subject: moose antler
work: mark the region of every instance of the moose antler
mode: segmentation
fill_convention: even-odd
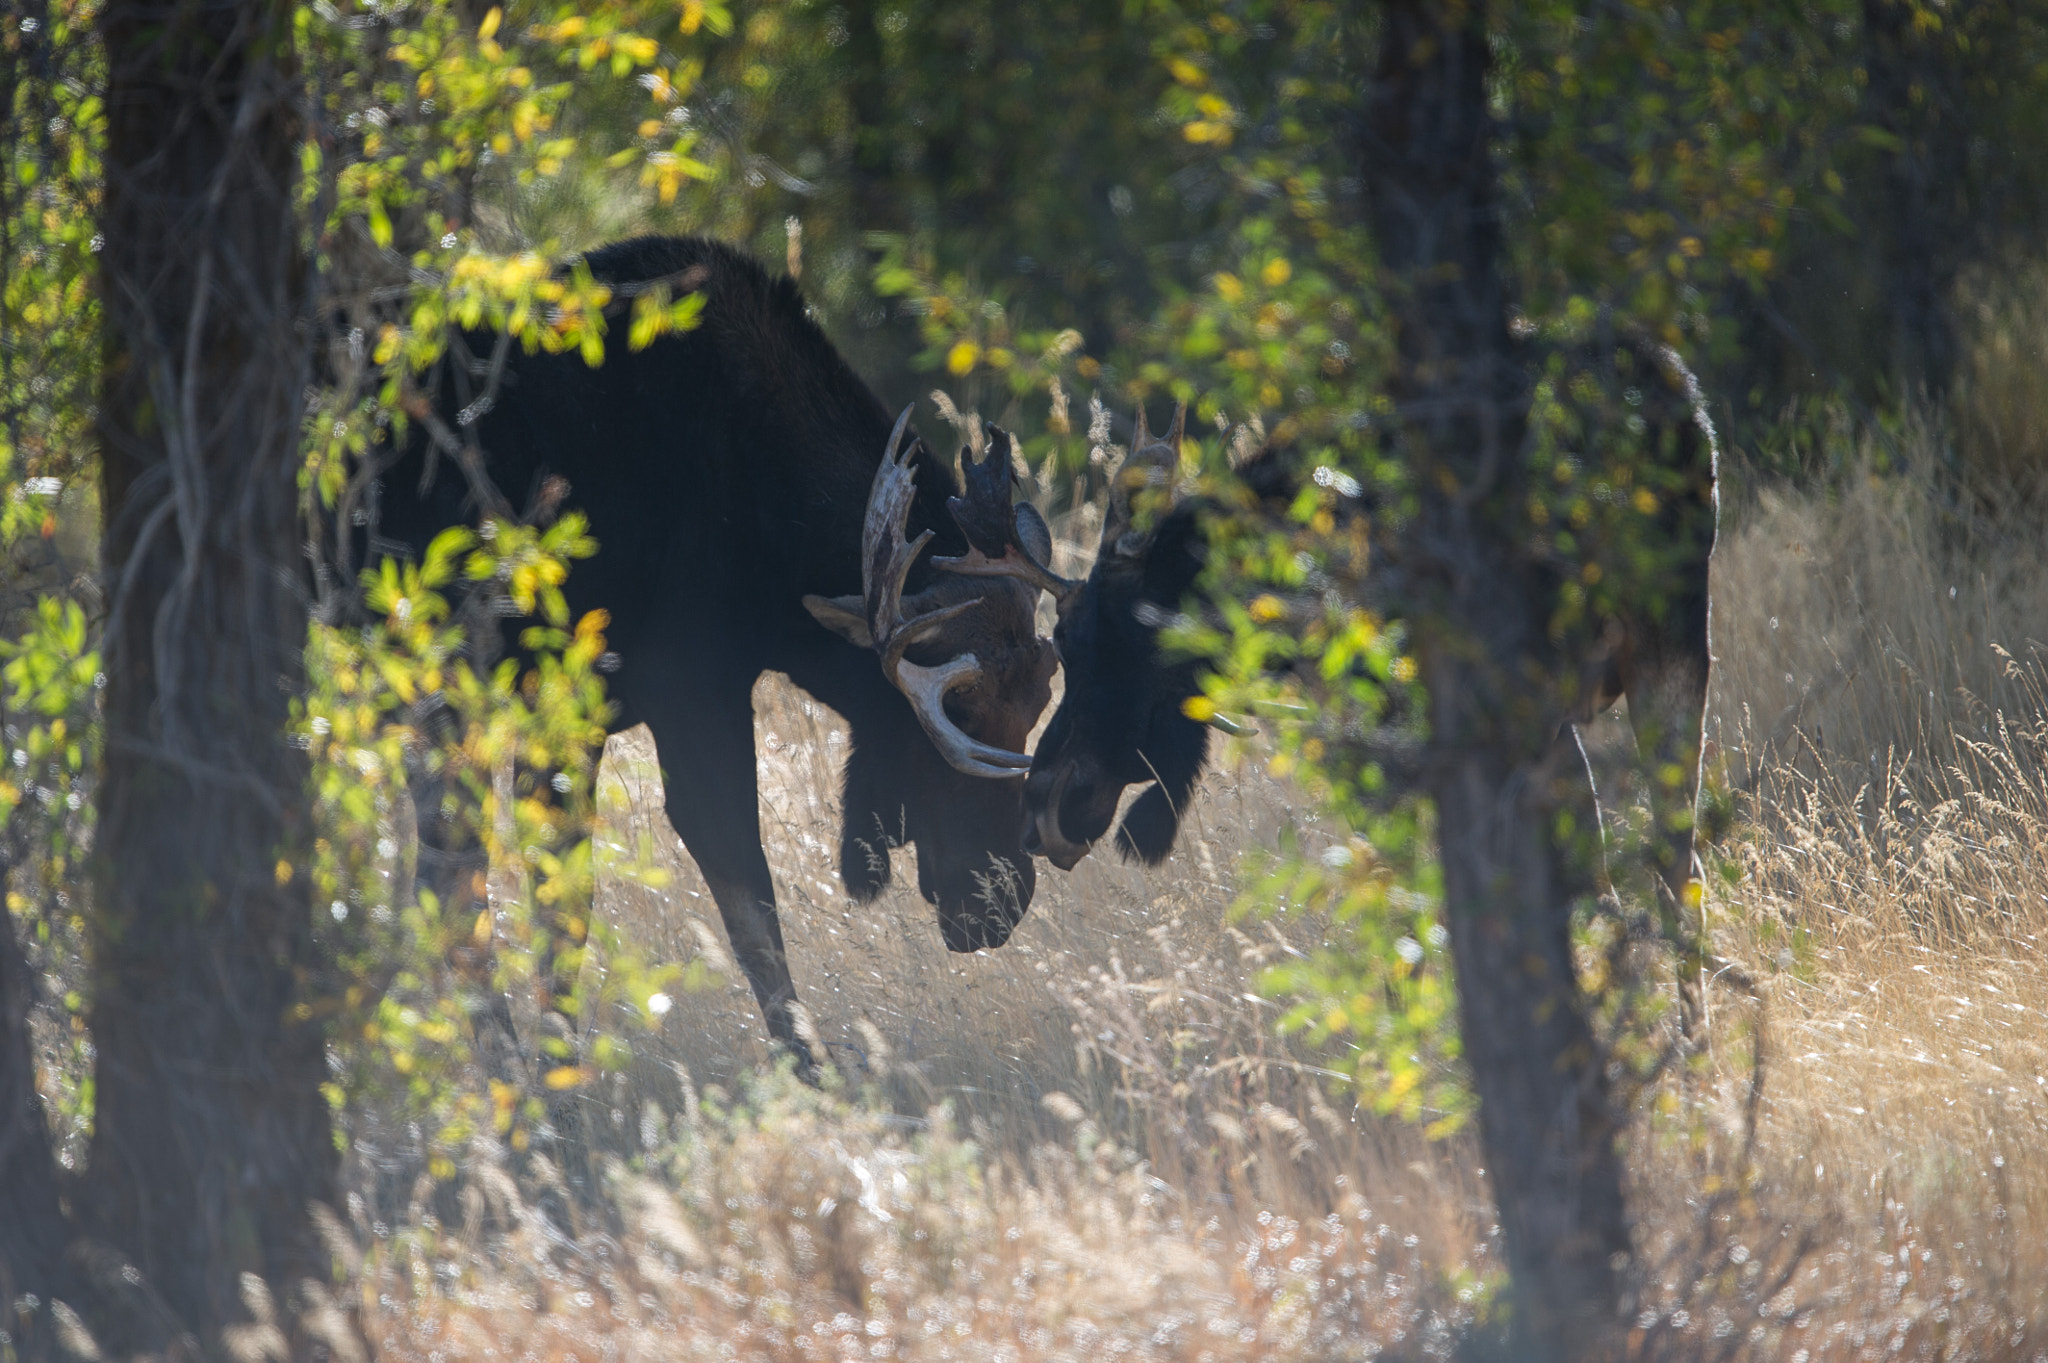
[[[910,700],[914,713],[940,753],[958,770],[976,776],[1005,779],[1020,776],[1030,766],[1030,756],[983,744],[958,728],[944,712],[944,695],[980,679],[983,671],[973,653],[964,653],[931,668],[908,661],[903,655],[912,644],[930,637],[941,625],[980,604],[979,598],[904,618],[903,593],[908,572],[934,533],[928,528],[912,541],[903,539],[915,491],[915,470],[910,457],[918,443],[899,451],[911,409],[907,407],[897,421],[871,491],[863,529],[863,594],[868,631],[886,677]]]
[[[1149,535],[1131,541],[1132,527],[1131,494],[1135,487],[1169,484],[1177,473],[1185,425],[1185,404],[1177,404],[1171,428],[1163,439],[1155,440],[1149,434],[1142,402],[1136,414],[1130,451],[1110,479],[1109,496],[1098,557],[1141,552]]]
[[[964,576],[1014,577],[1051,595],[1062,614],[1085,584],[1054,574],[1043,560],[1050,548],[1050,533],[1038,511],[1028,503],[1012,508],[1012,436],[1001,428],[991,426],[988,454],[980,461],[962,458],[966,496],[949,498],[949,509],[970,543],[967,555],[933,559],[934,564]],[[1046,549],[1034,550],[1026,539],[1043,543]]]

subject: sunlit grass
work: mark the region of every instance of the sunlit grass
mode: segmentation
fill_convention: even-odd
[[[1248,753],[1208,778],[1175,858],[1155,871],[1093,857],[1071,876],[1049,871],[1012,946],[966,957],[946,953],[903,853],[896,887],[867,909],[848,905],[834,878],[839,721],[773,677],[758,687],[763,825],[798,986],[847,1085],[825,1098],[754,1077],[769,1058],[758,1013],[727,959],[714,906],[663,820],[654,755],[643,734],[617,737],[607,755],[607,839],[648,848],[671,875],[666,886],[607,885],[602,904],[645,946],[718,968],[719,986],[679,996],[631,1069],[592,1099],[615,1169],[617,1208],[565,1245],[487,1167],[436,1219],[431,1196],[411,1208],[409,1238],[380,1237],[360,1280],[375,1339],[394,1358],[442,1351],[788,1358],[1338,1358],[1443,1356],[1487,1306],[1498,1264],[1477,1145],[1362,1116],[1302,1046],[1276,1037],[1255,980],[1261,963],[1320,940],[1314,920],[1231,921],[1239,859],[1290,831],[1312,849],[1326,836],[1312,807]],[[1632,1341],[1642,1357],[2031,1359],[2048,1340],[2048,886],[2048,683],[2032,641],[2048,637],[2048,550],[1957,517],[1930,481],[1852,478],[1834,492],[1732,496],[1717,573],[1710,771],[1735,818],[1708,860],[1714,945],[1756,979],[1760,1000],[1713,989],[1711,1046],[1630,1138],[1639,1235]]]

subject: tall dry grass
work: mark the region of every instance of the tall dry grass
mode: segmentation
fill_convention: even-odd
[[[837,883],[837,793],[845,725],[777,676],[755,688],[762,822],[795,981],[844,1087],[821,1096],[762,1073],[773,1058],[756,1004],[731,960],[709,891],[664,819],[658,761],[644,729],[612,739],[601,776],[602,841],[665,872],[658,889],[629,876],[601,882],[601,909],[654,956],[710,964],[715,987],[677,995],[655,1034],[636,1038],[634,1063],[592,1093],[586,1123],[610,1152],[622,1215],[563,1240],[481,1150],[460,1194],[386,1176],[354,1205],[359,1237],[375,1246],[360,1275],[378,1345],[393,1357],[483,1351],[764,1357],[863,1357],[1161,1359],[1444,1357],[1485,1306],[1494,1253],[1484,1179],[1469,1141],[1428,1142],[1417,1129],[1360,1115],[1309,1051],[1274,1034],[1278,1005],[1257,992],[1263,965],[1321,941],[1322,923],[1299,916],[1231,922],[1237,868],[1247,854],[1294,836],[1312,851],[1327,840],[1318,811],[1253,757],[1220,765],[1192,806],[1175,859],[1156,870],[1093,857],[1069,876],[1045,869],[1031,911],[1006,947],[962,956],[946,952],[907,851],[896,852],[894,884],[871,906],[851,906]]]
[[[607,838],[651,849],[672,877],[664,888],[607,883],[602,905],[651,950],[720,966],[722,986],[682,997],[591,1112],[610,1149],[618,1207],[563,1238],[484,1160],[454,1203],[419,1183],[408,1207],[357,1206],[364,1316],[389,1356],[1101,1359],[1477,1357],[1495,1268],[1485,1184],[1470,1138],[1437,1143],[1358,1113],[1300,1045],[1275,1036],[1255,979],[1264,960],[1318,943],[1322,925],[1298,916],[1231,923],[1237,864],[1290,831],[1314,849],[1317,812],[1248,753],[1206,781],[1176,857],[1155,871],[1094,857],[1069,877],[1049,872],[1012,946],[967,957],[946,954],[906,861],[878,904],[851,908],[834,880],[836,768],[845,738],[836,719],[773,677],[758,688],[763,822],[797,981],[848,1087],[822,1096],[758,1075],[768,1053],[756,1008],[725,959],[715,908],[660,816],[659,775],[644,735],[615,738],[606,766]],[[1632,1349],[1642,1358],[2033,1360],[2048,1352],[2048,759],[2048,548],[1943,491],[1935,432],[1907,434],[1908,475],[1853,475],[1830,489],[1731,495],[1718,562],[1709,772],[1735,816],[1709,857],[1709,923],[1718,951],[1748,967],[1759,997],[1716,989],[1707,1057],[1650,1103],[1629,1148],[1640,1227]]]
[[[1717,945],[1759,977],[1761,1008],[1726,1007],[1707,1106],[1725,1121],[1755,1049],[1759,1014],[1768,1076],[1751,1165],[1713,1171],[1741,1188],[1710,1212],[1729,1248],[1716,1272],[1659,1281],[1644,1308],[1648,1328],[1678,1338],[1745,1357],[2034,1359],[2048,1349],[2048,967],[2048,669],[2048,541],[1987,515],[1942,475],[1934,431],[1909,432],[1904,475],[1875,476],[1876,455],[1826,495],[1775,488],[1735,505],[1716,566],[1715,675],[1709,713],[1713,774],[1736,794],[1738,823],[1716,852],[1710,908]],[[1791,1269],[1777,1297],[1749,1315],[1686,1304],[1769,1272],[1773,1253]],[[1691,1151],[1644,1150],[1643,1167],[1682,1174]],[[1699,1185],[1664,1204],[1680,1220],[1709,1200]]]

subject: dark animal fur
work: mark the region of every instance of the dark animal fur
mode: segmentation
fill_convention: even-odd
[[[890,432],[891,415],[808,317],[798,288],[731,247],[696,239],[644,238],[609,246],[585,258],[597,280],[616,283],[668,278],[707,296],[700,327],[631,352],[618,326],[601,368],[573,356],[510,354],[495,403],[477,420],[492,479],[516,506],[557,478],[567,481],[565,508],[584,512],[600,550],[566,584],[572,611],[608,610],[608,639],[621,664],[609,685],[617,729],[647,722],[662,760],[669,818],[715,895],[736,955],[779,1042],[798,1050],[794,1000],[758,823],[752,687],[762,671],[778,670],[847,719],[853,738],[845,769],[841,875],[856,900],[871,900],[889,880],[888,847],[915,843],[921,891],[937,906],[945,943],[958,952],[1003,944],[1033,895],[1034,867],[1020,848],[1021,783],[968,778],[944,763],[871,653],[838,638],[805,613],[802,597],[860,592],[862,520],[870,486]],[[467,484],[451,458],[437,458],[427,487],[423,443],[416,440],[383,476],[379,533],[419,553],[439,529],[478,518]],[[945,505],[957,486],[952,471],[920,446],[909,532],[936,531],[928,556],[967,548]],[[916,592],[935,572],[922,563],[908,585]],[[489,356],[495,337],[470,337],[475,354]],[[454,382],[444,383],[444,407],[461,406]]]

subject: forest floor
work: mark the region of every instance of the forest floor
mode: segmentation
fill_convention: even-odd
[[[614,738],[604,780],[608,840],[654,849],[667,885],[608,884],[601,904],[649,954],[710,963],[721,983],[679,996],[628,1072],[593,1100],[592,1122],[612,1135],[615,1210],[563,1238],[504,1181],[481,1180],[460,1226],[420,1206],[355,1261],[374,1343],[387,1358],[1186,1359],[1448,1358],[1485,1330],[1500,1266],[1484,1173],[1471,1133],[1442,1138],[1356,1110],[1306,1046],[1276,1037],[1260,967],[1321,940],[1323,924],[1300,915],[1233,916],[1240,866],[1294,834],[1309,851],[1338,834],[1252,751],[1237,752],[1204,782],[1172,860],[1154,871],[1095,855],[1068,876],[1045,868],[1029,915],[1003,950],[947,954],[906,854],[877,904],[850,907],[834,874],[842,725],[775,677],[757,689],[764,826],[797,986],[847,1084],[824,1095],[769,1076],[758,1011],[727,962],[715,908],[662,818],[658,773],[644,731]],[[1702,1065],[1647,1103],[1628,1152],[1639,1219],[1634,1346],[1642,1358],[2035,1360],[2048,1348],[2048,659],[2048,549],[1982,538],[1908,479],[1866,479],[1830,494],[1731,495],[1717,562],[1710,779],[1732,802],[1733,824],[1707,856],[1714,945],[1755,977],[1758,999],[1714,989],[1712,1043]],[[1617,761],[1625,730],[1608,718],[1594,747]]]

